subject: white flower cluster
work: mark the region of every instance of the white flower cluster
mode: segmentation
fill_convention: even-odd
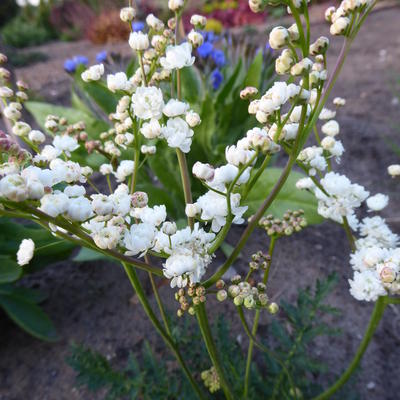
[[[350,286],[350,292],[357,300],[364,301],[375,301],[381,296],[386,296],[387,294],[400,295],[400,248],[396,247],[398,244],[398,236],[393,233],[381,217],[376,216],[371,218],[365,218],[360,225],[359,230],[360,238],[356,243],[357,251],[351,255],[351,265],[354,271],[354,276],[352,280],[349,280]]]

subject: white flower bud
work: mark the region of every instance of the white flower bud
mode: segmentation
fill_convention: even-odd
[[[247,100],[252,98],[258,94],[258,89],[254,87],[249,86],[245,88],[240,92],[240,98],[243,100]]]
[[[214,177],[214,168],[209,164],[205,164],[198,161],[194,164],[192,169],[193,175],[199,179],[207,181],[211,181]]]
[[[339,134],[340,128],[340,127],[337,121],[333,120],[331,120],[329,121],[323,125],[321,129],[324,134],[331,137],[334,137]]]
[[[28,136],[29,140],[33,142],[33,143],[40,144],[44,142],[45,140],[45,136],[41,131],[37,130],[32,130],[29,134]]]
[[[379,193],[375,195],[370,197],[366,200],[366,201],[368,208],[372,211],[380,211],[385,208],[388,204],[389,200],[389,196]]]
[[[393,164],[388,167],[388,174],[394,177],[400,176],[400,164]]]
[[[153,139],[159,137],[161,133],[161,126],[158,120],[154,118],[148,122],[144,123],[140,131],[143,136],[148,139]]]
[[[191,128],[198,126],[201,122],[201,120],[200,115],[193,111],[189,111],[186,115],[185,117],[186,121]]]
[[[177,231],[177,226],[175,222],[171,222],[167,221],[163,223],[162,228],[162,232],[166,234],[167,235],[174,235]]]
[[[31,127],[27,123],[19,121],[20,122],[15,123],[15,124],[12,129],[13,134],[17,136],[22,137],[28,136],[29,132],[31,131]]]
[[[33,257],[35,248],[35,244],[32,239],[23,239],[19,247],[17,254],[17,261],[20,266],[26,265],[30,262]]]
[[[146,18],[146,22],[148,26],[152,29],[157,32],[162,31],[164,28],[164,23],[159,19],[152,14],[149,14]]]
[[[333,35],[340,35],[344,34],[348,27],[350,22],[349,18],[345,17],[341,17],[337,19],[336,20],[331,26],[330,29],[330,33]]]
[[[156,146],[152,146],[142,145],[141,148],[141,153],[143,154],[147,154],[152,155],[156,153]]]
[[[335,99],[334,97],[333,104],[337,106],[337,107],[341,107],[345,105],[346,104],[346,100],[345,99],[340,97],[336,97]]]
[[[0,97],[5,98],[9,98],[13,96],[14,94],[13,90],[8,87],[4,86],[2,87],[0,87]]]
[[[329,40],[327,37],[321,36],[312,44],[310,46],[310,54],[314,56],[316,55],[325,53],[329,45]]]
[[[132,7],[124,7],[126,8],[122,8],[120,12],[120,19],[124,22],[130,22],[135,18],[136,14],[136,12],[134,8]]]
[[[148,35],[140,31],[138,32],[131,32],[129,39],[129,44],[132,49],[136,51],[142,51],[146,50],[149,46],[149,40]]]
[[[290,71],[292,75],[296,76],[305,74],[311,70],[313,63],[309,58],[304,58],[293,66]]]
[[[190,22],[195,28],[200,29],[204,29],[207,23],[207,20],[205,16],[195,14],[191,16]]]
[[[186,204],[185,211],[185,215],[186,213],[187,217],[191,218],[195,217],[198,213],[198,210],[196,204],[192,204],[188,203],[190,204]]]
[[[325,150],[329,151],[330,150],[335,146],[336,142],[334,138],[329,136],[326,136],[321,142],[321,147]]]
[[[198,47],[202,45],[204,41],[204,37],[198,32],[192,29],[190,33],[188,34],[188,38],[189,42],[193,45],[194,48]]]
[[[279,57],[276,59],[275,64],[275,68],[277,73],[281,75],[286,74],[289,72],[295,61],[295,60],[291,51],[287,49],[284,49]]]
[[[328,7],[325,12],[325,20],[328,22],[332,22],[332,17],[336,10],[336,8],[332,6],[330,7]]]
[[[292,41],[297,41],[299,38],[299,32],[298,27],[296,23],[293,23],[288,29],[289,34],[291,42]]]
[[[269,43],[272,49],[277,50],[277,49],[281,49],[286,43],[289,38],[289,33],[287,29],[281,26],[278,26],[273,29],[270,33],[269,38]]]
[[[168,3],[168,7],[171,11],[176,12],[182,9],[184,5],[184,0],[169,0]]]

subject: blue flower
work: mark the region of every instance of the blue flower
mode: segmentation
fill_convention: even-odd
[[[211,83],[214,90],[218,90],[223,81],[224,78],[222,74],[218,68],[217,68],[212,72],[211,77]]]
[[[78,65],[83,65],[87,66],[89,62],[88,58],[84,56],[80,55],[78,55],[73,58],[73,59],[78,67]]]
[[[226,60],[225,55],[223,51],[219,49],[214,49],[211,54],[212,58],[217,66],[218,67],[220,68],[226,65]]]
[[[197,51],[200,58],[206,58],[210,55],[213,50],[213,46],[212,44],[208,42],[204,42],[201,46],[198,47]]]
[[[99,52],[96,56],[96,61],[100,63],[103,62],[105,62],[107,59],[107,51],[106,50]]]
[[[132,30],[135,32],[142,31],[145,27],[145,26],[144,22],[140,21],[134,21],[136,22],[132,22]]]
[[[64,70],[69,73],[71,73],[75,72],[77,66],[75,61],[73,60],[75,59],[66,59],[64,63]]]

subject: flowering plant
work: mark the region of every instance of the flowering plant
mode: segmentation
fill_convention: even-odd
[[[281,237],[301,231],[307,223],[303,210],[289,210],[280,217],[269,215],[295,164],[309,175],[297,182],[298,190],[308,190],[317,198],[319,215],[341,225],[347,234],[352,249],[351,264],[355,272],[350,284],[350,292],[356,299],[376,302],[369,327],[354,360],[338,381],[316,398],[327,399],[348,380],[366,348],[387,305],[399,302],[400,274],[398,239],[380,216],[361,218],[356,211],[365,200],[370,211],[380,211],[388,202],[387,196],[380,194],[372,196],[360,185],[333,171],[333,163],[339,162],[344,150],[338,135],[341,127],[334,119],[336,110],[326,108],[328,98],[355,37],[376,2],[368,0],[344,0],[338,9],[331,7],[326,12],[331,34],[344,36],[343,47],[335,67],[328,76],[325,59],[330,40],[324,36],[311,43],[307,3],[303,1],[284,1],[296,22],[288,28],[278,26],[271,31],[269,41],[271,48],[282,51],[275,64],[277,74],[287,78],[277,82],[259,97],[256,87],[246,86],[240,93],[241,99],[250,100],[248,111],[258,122],[235,144],[225,147],[225,165],[216,166],[198,160],[190,171],[206,190],[194,200],[186,155],[197,151],[194,140],[202,119],[183,95],[184,73],[196,63],[192,48],[201,45],[205,18],[196,14],[190,19],[194,29],[185,37],[180,29],[185,0],[169,0],[169,7],[174,15],[166,25],[152,14],[147,17],[148,33],[132,31],[128,43],[138,56],[139,66],[130,78],[123,72],[107,75],[107,90],[120,94],[111,118],[116,128],[101,134],[98,140],[89,140],[83,123],[70,124],[65,115],[48,115],[45,122],[46,133],[32,129],[21,118],[21,103],[27,98],[22,84],[16,93],[6,85],[8,72],[2,68],[1,75],[5,82],[0,94],[4,101],[3,114],[12,123],[12,133],[20,138],[32,151],[25,150],[9,135],[2,133],[0,139],[2,161],[0,187],[1,214],[32,220],[62,239],[91,249],[121,262],[140,301],[156,329],[171,349],[199,398],[206,398],[174,339],[155,282],[156,278],[167,277],[179,303],[178,316],[195,315],[213,366],[205,375],[206,386],[211,373],[213,379],[212,392],[220,388],[227,399],[236,398],[219,357],[209,325],[206,307],[207,300],[215,291],[218,301],[232,300],[250,342],[243,384],[243,397],[248,398],[250,373],[254,346],[269,352],[257,339],[257,328],[261,312],[278,313],[278,305],[269,299],[267,285],[275,246]],[[169,162],[162,165],[165,175],[177,162],[180,171],[187,221],[177,223],[170,218],[165,204],[155,204],[146,192],[138,190],[148,155],[161,152],[170,154]],[[233,224],[242,224],[247,207],[244,203],[265,171],[270,173],[269,162],[277,152],[287,153],[287,162],[255,211],[232,252],[222,266],[214,267],[213,259]],[[233,276],[229,285],[222,279],[256,228],[262,227],[270,238],[268,253],[260,251],[253,255],[246,277]],[[153,310],[138,278],[137,269],[147,271],[162,317],[160,321]],[[109,160],[95,169],[85,164],[84,158],[78,163],[70,158],[84,147],[88,153],[100,153]],[[82,72],[83,82],[99,82],[104,72],[104,64],[96,64]],[[18,256],[21,265],[27,264],[33,255],[34,243],[22,241]],[[121,10],[121,20],[131,25],[138,11],[130,6]],[[250,0],[249,5],[256,13],[269,3],[263,0]],[[254,312],[254,324],[249,328],[244,312]],[[290,397],[299,398],[295,383],[291,381]],[[316,145],[305,147],[314,129]],[[344,106],[345,99],[336,98],[333,102],[336,107]],[[158,185],[149,174],[148,184]],[[176,181],[169,189],[174,190],[179,186]],[[161,259],[162,267],[151,259]],[[323,123],[320,136],[318,120]]]

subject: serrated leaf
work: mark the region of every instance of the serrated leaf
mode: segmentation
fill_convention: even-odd
[[[265,214],[271,214],[277,217],[281,218],[288,209],[293,210],[303,209],[308,224],[316,224],[320,223],[324,220],[317,212],[317,201],[313,195],[305,191],[301,191],[296,188],[296,183],[299,179],[305,177],[301,173],[292,171],[284,186]],[[277,181],[282,173],[282,169],[278,168],[267,168],[263,173],[250,193],[245,203],[249,208],[248,215],[254,214],[271,191]]]
[[[58,339],[55,327],[47,315],[43,312],[41,308],[34,303],[30,302],[19,296],[13,294],[9,295],[0,295],[0,305],[11,319],[23,329],[36,338],[46,341],[54,341]]]

